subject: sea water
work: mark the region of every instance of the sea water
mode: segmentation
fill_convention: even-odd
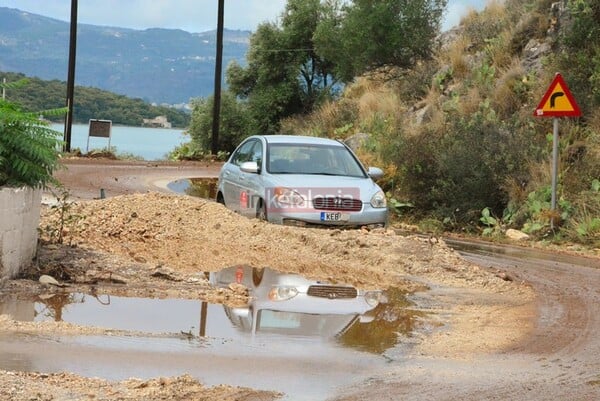
[[[117,155],[122,154],[129,154],[147,160],[158,160],[165,159],[168,153],[180,145],[190,140],[184,129],[176,128],[172,129],[123,126],[117,126],[113,125],[111,131],[110,146],[115,148]],[[89,146],[88,139],[89,126],[86,124],[73,124],[71,131],[71,150],[78,148],[85,154],[89,150],[108,148],[109,144],[108,138],[96,137],[89,137]],[[64,124],[51,124],[51,128],[61,133],[61,138],[63,138],[64,128]]]

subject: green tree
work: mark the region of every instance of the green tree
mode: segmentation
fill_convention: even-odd
[[[221,102],[220,129],[218,145],[218,149],[229,152],[235,149],[239,142],[249,135],[247,129],[249,122],[247,109],[245,104],[237,101],[234,95],[227,91],[222,93]],[[214,97],[204,99],[193,99],[192,104],[193,110],[189,129],[189,133],[193,141],[198,144],[204,150],[211,149],[212,131],[213,111]]]
[[[318,53],[335,63],[335,75],[345,82],[349,82],[355,77],[372,68],[388,64],[401,67],[410,67],[419,59],[431,56],[433,42],[440,30],[441,19],[448,0],[355,0],[343,7],[341,16],[334,13],[327,14],[317,33]]]
[[[250,114],[252,118],[251,133],[273,134],[278,132],[280,119],[299,113],[308,113],[323,99],[328,98],[336,82],[332,74],[333,64],[328,60],[318,55],[315,49],[314,34],[323,16],[327,14],[329,2],[322,3],[318,0],[289,0],[281,19],[281,24],[267,23],[261,24],[251,38],[247,59],[248,63],[247,67],[243,67],[236,63],[231,63],[227,70],[227,81],[230,89],[243,100],[247,100]]]
[[[53,181],[53,172],[59,165],[59,155],[58,150],[60,143],[57,136],[58,133],[50,129],[45,122],[38,118],[40,113],[31,113],[23,112],[18,104],[0,99],[0,186],[18,186],[42,187]],[[42,112],[46,115],[64,114],[65,109],[56,109]],[[26,81],[20,81],[5,86],[15,89]]]

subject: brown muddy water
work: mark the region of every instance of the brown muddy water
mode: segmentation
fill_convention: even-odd
[[[298,275],[282,274],[268,269],[230,268],[211,275],[212,284],[224,287],[235,280],[249,287],[251,296],[249,304],[241,308],[232,308],[191,299],[165,299],[133,298],[77,293],[54,293],[33,298],[11,294],[0,295],[0,314],[7,314],[20,321],[62,321],[81,326],[107,328],[116,332],[102,335],[56,335],[48,331],[38,334],[0,334],[0,370],[53,372],[67,371],[90,377],[118,380],[134,377],[144,379],[188,373],[208,385],[228,384],[284,392],[289,400],[311,400],[324,399],[348,385],[366,380],[390,367],[390,363],[401,363],[412,341],[411,336],[418,318],[412,311],[404,293],[394,290],[366,294],[359,290],[358,296],[347,295],[352,287],[311,282]],[[318,296],[305,295],[311,291]]]
[[[167,184],[167,188],[172,191],[177,193],[181,193],[206,199],[210,199],[214,200],[216,198],[217,182],[217,178],[189,178],[185,179],[181,179],[173,181]]]

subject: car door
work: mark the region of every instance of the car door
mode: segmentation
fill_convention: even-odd
[[[240,213],[249,217],[255,217],[259,200],[263,198],[265,192],[263,186],[262,172],[263,154],[263,145],[261,141],[256,139],[250,151],[249,159],[248,161],[256,162],[259,169],[257,173],[244,172],[240,170],[239,180],[240,194],[239,198],[240,204]]]
[[[224,166],[221,178],[223,182],[223,195],[225,203],[228,208],[237,212],[240,212],[240,199],[242,191],[240,184],[240,173],[241,175],[240,165],[246,161],[250,161],[251,157],[251,153],[256,141],[255,139],[250,139],[239,146],[233,154],[228,162]]]

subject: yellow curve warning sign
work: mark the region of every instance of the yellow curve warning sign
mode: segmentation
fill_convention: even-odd
[[[581,111],[562,76],[557,73],[554,79],[534,112],[534,116],[539,117],[578,117],[582,115]]]

